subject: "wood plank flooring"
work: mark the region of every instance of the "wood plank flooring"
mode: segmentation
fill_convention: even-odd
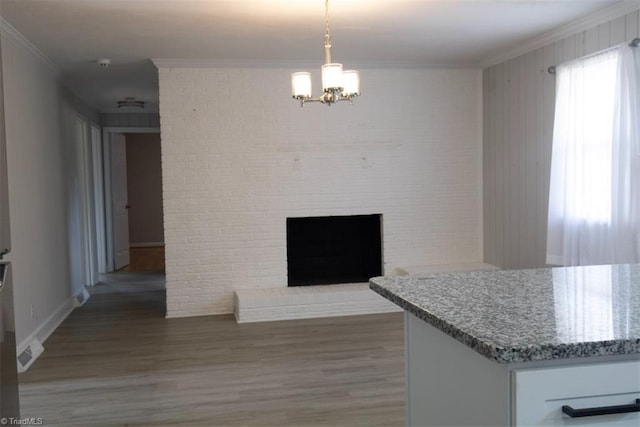
[[[127,271],[137,272],[138,271],[165,271],[165,251],[164,246],[142,247],[131,246],[129,249],[130,257],[130,264],[124,269]]]
[[[43,417],[46,426],[397,426],[404,425],[404,396],[403,319],[399,313],[379,315],[288,321],[237,325],[231,315],[164,320],[164,292],[152,275],[121,274],[107,277],[106,283],[94,288],[89,303],[75,311],[45,343],[45,352],[29,371],[20,377],[22,417]]]

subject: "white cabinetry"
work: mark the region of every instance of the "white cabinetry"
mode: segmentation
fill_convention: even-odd
[[[640,361],[621,357],[595,357],[509,364],[500,363],[490,360],[408,312],[405,312],[405,332],[407,384],[407,415],[406,422],[408,426],[573,426],[640,426],[640,412],[633,413],[572,418],[562,413],[561,407],[566,404],[576,409],[633,404],[640,396]]]
[[[515,393],[512,422],[517,426],[575,426],[579,425],[598,426],[640,426],[640,412],[606,415],[600,415],[572,418],[562,412],[562,407],[566,405],[576,409],[628,406],[635,404],[636,399],[640,399],[640,361],[591,364],[576,366],[544,368],[540,369],[517,369],[512,372],[512,388]]]

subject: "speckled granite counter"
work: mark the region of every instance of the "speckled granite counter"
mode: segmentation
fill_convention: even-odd
[[[489,359],[502,363],[509,363],[609,355],[640,354],[640,264],[626,265],[575,267],[564,268],[427,274],[422,276],[380,277],[371,279],[370,288],[414,315],[463,343]]]

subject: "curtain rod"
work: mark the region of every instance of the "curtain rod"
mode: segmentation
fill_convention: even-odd
[[[640,38],[634,38],[629,44],[630,47],[634,47],[635,48],[640,47]],[[547,70],[549,74],[553,74],[553,76],[556,72],[556,66],[554,65],[550,66]],[[593,56],[613,49],[617,47],[616,45],[616,47],[612,47],[593,54],[587,56]]]

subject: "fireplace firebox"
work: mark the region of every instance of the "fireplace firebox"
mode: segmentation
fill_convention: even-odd
[[[382,275],[382,214],[367,215],[287,218],[287,242],[288,286],[305,286],[327,284],[366,282],[372,277]]]

